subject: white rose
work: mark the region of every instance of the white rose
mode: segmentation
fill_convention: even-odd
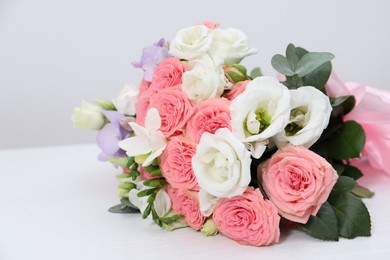
[[[169,52],[171,55],[180,59],[191,60],[196,58],[208,52],[211,44],[212,39],[210,36],[210,29],[203,25],[197,25],[191,27],[185,28],[178,31],[175,37],[170,44],[169,48]]]
[[[329,98],[323,93],[314,87],[308,86],[304,87],[301,87],[295,90],[290,90],[291,98],[291,106],[290,119],[288,124],[274,139],[274,140],[278,147],[284,146],[289,143],[296,145],[304,146],[308,148],[316,142],[320,137],[323,131],[328,125],[332,109]]]
[[[136,109],[137,97],[139,90],[139,86],[133,85],[127,85],[119,92],[118,96],[114,99],[113,98],[113,103],[119,112],[125,115],[134,116],[136,113]]]
[[[231,121],[232,132],[239,140],[246,144],[251,151],[253,157],[260,158],[266,148],[270,138],[282,131],[289,121],[290,111],[290,91],[275,78],[271,77],[257,77],[248,84],[244,92],[235,98],[232,102],[230,107],[232,120]]]
[[[230,28],[225,30],[221,29],[216,29],[212,30],[211,34],[213,38],[213,41],[210,48],[210,54],[218,65],[218,63],[225,64],[231,64],[238,63],[245,57],[256,53],[258,51],[254,48],[248,48],[247,37],[241,30]]]
[[[71,119],[73,123],[73,126],[79,128],[84,128],[94,130],[98,130],[100,129],[104,126],[105,122],[104,116],[100,108],[90,104],[84,100],[82,100],[81,103],[81,107],[75,107],[72,114]]]
[[[199,59],[189,62],[189,70],[184,73],[182,79],[182,89],[187,95],[191,100],[198,102],[203,100],[222,96],[225,86],[229,85],[223,71],[222,66],[216,66],[212,60],[209,55],[204,55]]]
[[[251,161],[250,154],[242,143],[237,140],[227,128],[220,128],[213,134],[206,132],[202,135],[195,154],[192,159],[192,167],[201,189],[210,194],[217,197],[225,197],[229,198],[235,196],[243,194],[248,186],[251,179],[250,168]]]

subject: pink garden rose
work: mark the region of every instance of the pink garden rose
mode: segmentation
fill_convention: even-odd
[[[149,104],[150,95],[148,91],[149,85],[148,81],[142,80],[140,85],[139,92],[137,96],[136,113],[136,123],[142,126],[144,126],[146,114]]]
[[[232,89],[224,95],[225,98],[229,100],[233,100],[235,98],[243,92],[245,91],[246,87],[250,81],[248,80],[244,80],[246,81],[241,81],[233,85]]]
[[[193,114],[194,110],[192,102],[188,98],[186,94],[181,90],[181,85],[176,85],[178,86],[162,89],[157,95],[153,95],[150,99],[150,104],[148,108],[149,109],[153,107],[157,109],[161,118],[161,126],[159,130],[168,138],[172,136],[182,134],[182,133],[187,122]]]
[[[193,156],[196,152],[196,148],[194,144],[190,141],[182,137],[176,137],[172,138],[168,143],[165,149],[160,158],[160,167],[162,174],[166,179],[173,187],[199,191],[198,183],[193,171],[191,161]]]
[[[158,93],[163,89],[168,87],[172,87],[178,85],[182,83],[182,76],[188,67],[182,63],[179,59],[175,58],[169,58],[160,62],[155,71],[153,77],[151,84],[149,88],[149,92],[152,96]]]
[[[236,241],[237,242],[244,245],[263,246],[278,242],[280,234],[279,225],[280,218],[278,214],[278,209],[269,201],[264,199],[260,191],[249,186],[246,191],[241,195],[230,198],[224,198],[219,200],[213,215],[213,219],[217,227],[221,234]]]
[[[219,26],[219,23],[215,23],[210,21],[204,21],[202,24],[206,26],[208,28],[212,30],[218,28],[219,28],[220,24]]]
[[[201,229],[206,220],[200,211],[199,204],[197,197],[197,192],[193,192],[187,191],[183,189],[178,189],[171,186],[167,186],[167,192],[171,200],[172,204],[172,209],[178,214],[183,215],[185,220],[189,226],[196,230]]]
[[[344,83],[339,80],[333,71],[325,87],[329,96],[336,97],[347,95],[354,95],[356,100],[355,108],[348,114],[344,118],[345,121],[350,120],[356,120],[363,128],[366,135],[366,141],[362,153],[362,158],[366,157],[371,166],[378,169],[381,169],[390,174],[390,160],[387,160],[390,149],[390,92],[380,89],[376,89],[354,82],[350,82]]]
[[[338,178],[337,172],[332,167],[325,159],[313,152],[302,146],[297,146],[289,145],[279,149],[271,158],[258,168],[258,178],[269,198],[279,210],[279,214],[285,218],[292,221],[305,224],[311,215],[316,215],[322,205],[327,199]]]
[[[201,137],[204,132],[208,132],[214,134],[218,129],[223,128],[227,128],[231,131],[230,120],[231,122],[230,107],[230,101],[226,99],[222,98],[215,98],[213,99],[209,99],[198,103],[195,109],[195,113],[189,121],[187,127],[187,133],[190,138],[196,142],[199,142]]]

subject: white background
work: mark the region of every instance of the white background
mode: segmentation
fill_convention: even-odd
[[[91,101],[95,99],[111,99],[127,83],[139,83],[142,72],[132,68],[131,62],[139,59],[143,47],[161,38],[172,39],[178,29],[207,20],[219,22],[223,28],[236,27],[246,32],[251,46],[258,48],[259,52],[256,56],[248,58],[244,63],[249,69],[259,65],[267,75],[275,75],[269,62],[273,54],[283,53],[288,43],[292,42],[313,51],[327,51],[335,53],[334,68],[343,81],[359,81],[373,87],[390,89],[387,77],[389,69],[390,23],[390,1],[383,0],[319,1],[310,0],[304,1],[209,1],[196,0],[192,1],[169,0],[159,1],[140,0],[134,1],[62,0],[0,0],[0,149],[39,146],[60,145],[93,142],[95,134],[84,130],[72,129],[70,117],[74,106],[79,105],[81,98]]]

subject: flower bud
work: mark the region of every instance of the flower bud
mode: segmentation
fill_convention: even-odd
[[[201,230],[202,235],[207,236],[213,236],[217,234],[218,232],[218,231],[217,227],[212,219],[213,218],[209,218],[203,226]]]
[[[242,81],[247,80],[247,71],[245,67],[241,65],[237,64],[232,64],[224,66],[224,72],[226,77],[230,82],[235,83]]]
[[[95,106],[92,105],[83,100],[82,99],[81,106],[82,107],[75,107],[71,118],[74,127],[79,128],[84,128],[92,130],[98,130],[102,128],[105,124],[105,119],[103,114],[101,110]]]
[[[174,231],[176,229],[187,227],[189,226],[185,220],[183,219],[185,218],[179,218],[179,219],[174,222],[173,222],[169,224],[162,224],[162,228],[166,231]]]

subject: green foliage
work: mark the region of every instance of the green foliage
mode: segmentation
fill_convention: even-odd
[[[371,236],[371,221],[369,213],[364,203],[360,199],[349,193],[340,193],[342,194],[333,195],[329,197],[328,201],[332,206],[337,218],[338,222],[339,231],[339,235],[346,238],[354,238],[360,236]]]
[[[291,89],[298,88],[302,86],[312,86],[324,92],[325,92],[324,86],[329,78],[332,68],[331,61],[334,57],[333,54],[325,52],[310,52],[300,47],[296,47],[292,44],[289,44],[286,50],[286,56],[278,54],[274,55],[271,61],[271,63],[274,69],[286,76],[286,81],[282,83]]]
[[[334,211],[329,203],[325,202],[321,207],[319,211],[316,216],[311,216],[306,224],[301,225],[301,229],[311,236],[318,239],[329,241],[338,241],[339,237],[338,222]]]
[[[345,168],[342,174],[345,176],[347,176],[353,178],[355,180],[357,180],[363,176],[363,173],[357,168],[351,165],[345,165]]]
[[[332,112],[332,117],[343,116],[349,113],[354,108],[356,101],[354,96],[350,95],[351,96],[343,96],[336,98],[330,98],[331,104],[333,109]]]
[[[113,206],[114,207],[109,208],[109,212],[114,213],[119,213],[123,214],[130,213],[138,213],[140,212],[138,208],[131,203],[128,199],[122,198],[121,200],[121,204]]]
[[[260,68],[258,67],[256,68],[255,68],[251,71],[249,76],[250,76],[251,79],[255,79],[254,78],[262,76],[263,74]]]
[[[351,191],[354,195],[360,198],[372,198],[375,194],[375,193],[371,191],[367,188],[357,184],[355,188]]]
[[[365,134],[363,129],[357,122],[353,121],[346,121],[338,131],[332,135],[329,139],[328,147],[329,147],[328,151],[328,155],[332,158],[339,160],[344,160],[352,158],[358,158],[364,146],[365,142]]]

